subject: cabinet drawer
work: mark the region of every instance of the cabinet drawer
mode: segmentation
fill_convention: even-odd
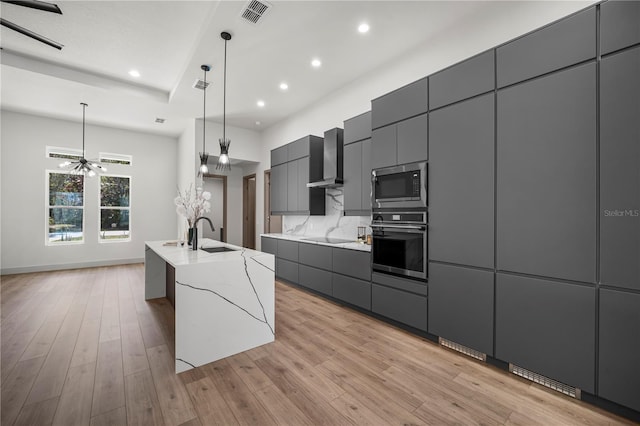
[[[372,101],[372,129],[380,127],[427,112],[428,108],[428,81],[426,77],[373,100]]]
[[[314,267],[331,271],[332,269],[332,248],[327,246],[305,243],[299,243],[299,263]]]
[[[288,161],[295,160],[304,157],[309,156],[309,136],[302,138],[288,144]]]
[[[280,258],[276,258],[276,277],[286,280],[293,283],[298,283],[298,265],[297,263],[286,260]]]
[[[281,258],[295,262],[298,262],[298,242],[292,241],[283,240],[279,239],[277,242],[277,257]]]
[[[371,113],[370,111],[344,121],[344,143],[345,145],[365,139],[370,138],[371,136]]]
[[[376,313],[421,330],[427,331],[427,297],[388,287],[372,284],[372,311]]]
[[[271,151],[271,167],[275,166],[276,165],[282,164],[288,161],[288,146],[286,145],[275,149]]]
[[[300,285],[327,295],[332,295],[332,281],[331,272],[303,265],[299,265],[299,280],[298,282]]]
[[[458,101],[493,90],[495,84],[494,81],[495,67],[494,62],[494,51],[490,50],[448,68],[429,77],[429,109],[431,110]]]
[[[428,292],[428,288],[426,282],[403,278],[375,272],[372,275],[372,281],[375,283],[405,291],[416,293],[422,295],[427,296]]]
[[[369,252],[347,249],[333,248],[333,271],[337,273],[354,277],[367,281],[371,281],[371,256]]]
[[[334,273],[332,276],[333,290],[333,297],[360,307],[364,309],[371,310],[371,283],[368,281],[361,280]]]
[[[540,29],[497,48],[497,79],[498,87],[502,87],[572,65],[596,57],[596,16],[594,7]]]
[[[277,255],[277,239],[265,237],[261,237],[261,251],[267,253],[274,254],[272,255]]]

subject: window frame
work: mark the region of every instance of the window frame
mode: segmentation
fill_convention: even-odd
[[[132,155],[112,153],[103,152],[99,152],[99,162],[103,163],[107,165],[116,166],[131,166],[133,163],[133,157]]]
[[[98,241],[101,244],[106,244],[130,242],[132,241],[132,217],[131,213],[132,203],[132,177],[129,175],[106,173],[97,175],[99,176],[100,182],[98,182],[99,189],[98,190],[98,212],[97,219]],[[101,200],[102,198],[102,183],[101,181],[102,177],[106,177],[127,178],[129,181],[129,207],[102,206]],[[126,238],[106,239],[102,237],[102,210],[127,210],[129,214],[129,222],[128,237]]]
[[[82,205],[80,206],[59,206],[50,204],[50,178],[51,174],[63,174],[73,176],[73,174],[63,170],[57,170],[47,169],[45,172],[45,239],[45,245],[50,247],[59,246],[78,245],[86,243],[86,219],[85,215],[86,211],[86,177],[83,176]],[[82,239],[78,241],[64,241],[52,242],[49,235],[50,227],[49,223],[50,211],[52,208],[75,209],[80,209],[82,212]]]
[[[65,159],[69,160],[76,161],[82,157],[83,153],[81,149],[70,148],[50,146],[46,146],[46,158],[49,158],[57,160],[61,160]],[[54,154],[54,156],[51,155]]]

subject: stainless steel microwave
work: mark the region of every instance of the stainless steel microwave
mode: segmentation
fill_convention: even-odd
[[[427,162],[421,162],[403,165],[376,169],[372,170],[372,209],[389,208],[426,208],[428,204],[427,201]]]

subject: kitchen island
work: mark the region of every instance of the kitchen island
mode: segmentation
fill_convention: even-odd
[[[178,373],[275,341],[274,255],[268,254],[208,239],[202,239],[202,248],[196,251],[186,246],[167,245],[166,241],[145,242],[145,300],[168,297],[175,306],[175,369]]]

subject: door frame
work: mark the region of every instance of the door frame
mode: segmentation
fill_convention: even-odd
[[[207,178],[222,179],[223,183],[223,231],[221,241],[223,242],[227,242],[227,182],[227,175],[222,175],[207,173],[203,174],[203,178]]]
[[[249,248],[255,249],[256,245],[256,211],[257,189],[258,188],[254,189],[254,200],[253,223],[253,243],[248,243],[247,239],[248,239],[246,223],[248,219],[248,200],[249,193],[248,189],[249,185],[249,182],[252,178],[255,182],[257,187],[257,178],[255,173],[243,176],[242,191],[242,208],[243,246]]]

